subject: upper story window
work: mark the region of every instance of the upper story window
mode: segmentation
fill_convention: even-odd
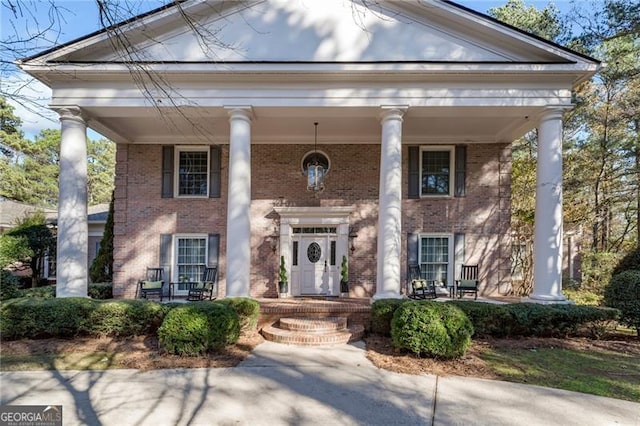
[[[192,148],[188,147],[176,147],[176,196],[208,197],[209,193],[209,149],[197,147]]]
[[[444,147],[421,147],[420,171],[421,181],[420,195],[425,196],[449,196],[453,195],[454,166],[454,147],[450,146]]]

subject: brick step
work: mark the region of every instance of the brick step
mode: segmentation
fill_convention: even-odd
[[[328,317],[324,318],[280,318],[279,323],[279,328],[292,331],[303,331],[313,333],[320,333],[344,330],[347,328],[347,319],[343,317]]]
[[[342,344],[360,340],[364,334],[364,326],[356,324],[341,330],[318,332],[296,331],[278,328],[273,325],[265,326],[262,330],[262,334],[266,340],[278,343],[294,345],[317,346],[325,345]]]

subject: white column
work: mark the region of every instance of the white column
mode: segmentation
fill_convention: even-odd
[[[88,234],[87,211],[87,159],[86,124],[79,108],[74,107],[56,109],[60,116],[61,130],[58,216],[57,229],[57,274],[56,297],[88,297]]]
[[[401,205],[402,183],[402,120],[407,107],[383,107],[383,112],[381,117],[382,129],[381,158],[380,170],[378,227],[376,292],[372,299],[393,298],[401,298]]]
[[[527,301],[540,303],[567,302],[562,292],[562,239],[563,227],[562,172],[562,116],[563,110],[559,108],[548,108],[541,118],[538,130],[538,146],[534,241],[534,256],[533,289]]]
[[[250,107],[227,107],[230,118],[230,139],[227,226],[226,263],[227,267],[226,276],[226,297],[249,297],[251,260],[251,247],[250,243],[251,235],[250,213],[251,201],[251,122],[252,112]]]

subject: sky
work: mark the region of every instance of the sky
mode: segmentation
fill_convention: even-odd
[[[56,44],[64,43],[83,36],[99,29],[98,10],[94,0],[48,0],[54,2],[60,12],[59,19],[54,20],[60,23]],[[17,31],[27,31],[19,26],[14,29],[13,24],[34,26],[36,22],[42,26],[50,22],[49,14],[50,10],[49,3],[42,0],[24,0],[24,3],[31,4],[31,11],[35,10],[36,16],[29,16],[29,11],[23,11],[25,16],[22,20],[14,20],[11,11],[7,8],[8,0],[0,0],[0,36],[4,41],[9,36]],[[15,114],[23,120],[23,129],[26,135],[31,138],[45,128],[58,128],[59,124],[56,114],[45,108],[40,108],[38,112],[28,110],[17,104],[13,104],[15,108]],[[41,105],[46,106],[50,103],[51,92],[48,88],[39,82],[24,84],[30,77],[18,70],[8,78],[3,72],[3,78],[0,82],[4,89],[22,86],[22,93],[33,98],[38,98]],[[508,0],[457,0],[459,4],[485,14],[490,8],[504,5]],[[571,7],[571,0],[525,0],[526,4],[542,9],[552,1],[562,14],[569,11]],[[167,1],[157,0],[128,0],[134,3],[139,13],[143,13],[163,5]],[[49,47],[49,45],[33,45],[34,53]],[[101,138],[99,134],[89,130],[88,136],[92,139]],[[43,6],[34,8],[34,4]],[[3,56],[2,60],[16,58],[7,58]],[[42,117],[44,111],[46,117]]]

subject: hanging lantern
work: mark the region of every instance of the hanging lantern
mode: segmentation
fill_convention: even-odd
[[[306,165],[307,183],[307,190],[312,191],[317,194],[324,190],[324,179],[327,171],[323,165],[319,161],[319,155],[317,151],[317,136],[318,122],[315,122],[314,154],[310,158],[310,162]]]

